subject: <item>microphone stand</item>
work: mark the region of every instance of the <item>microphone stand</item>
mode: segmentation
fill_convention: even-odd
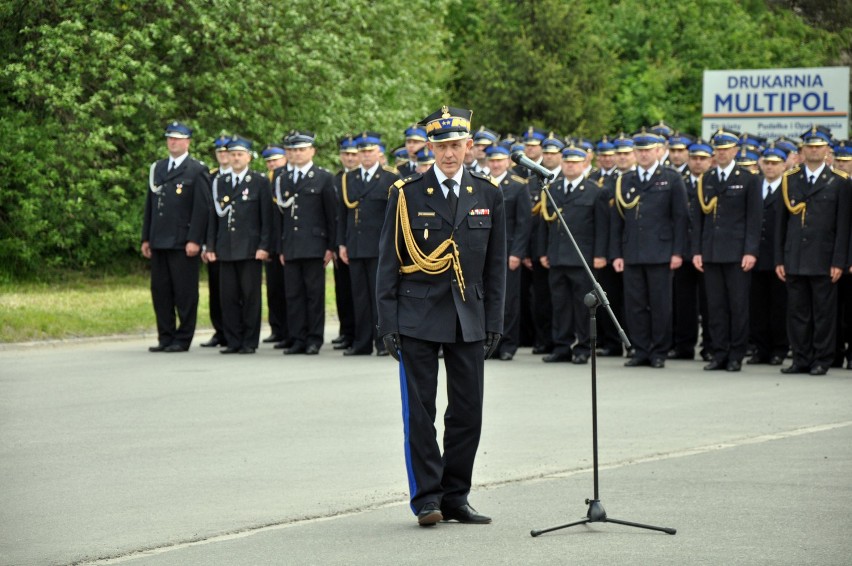
[[[663,532],[672,535],[676,534],[676,529],[631,522],[608,517],[600,500],[599,493],[598,445],[597,438],[596,346],[597,342],[596,309],[602,304],[618,331],[621,341],[629,348],[630,342],[611,308],[607,295],[591,270],[558,207],[557,207],[550,191],[551,177],[537,170],[529,168],[542,179],[544,191],[551,203],[561,225],[565,230],[593,286],[593,290],[584,297],[584,305],[589,308],[590,324],[592,416],[593,456],[593,472],[594,492],[593,499],[586,499],[585,502],[588,506],[586,517],[578,521],[549,528],[530,531],[531,536],[536,537],[545,533],[588,523],[607,522]]]

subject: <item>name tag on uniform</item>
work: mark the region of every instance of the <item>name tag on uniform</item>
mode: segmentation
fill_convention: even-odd
[[[490,214],[490,209],[471,209],[469,214],[472,216],[489,216]]]
[[[437,213],[433,212],[418,211],[417,216],[420,217],[435,217]]]

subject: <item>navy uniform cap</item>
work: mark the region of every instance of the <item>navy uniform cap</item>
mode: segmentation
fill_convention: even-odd
[[[395,148],[391,151],[396,160],[408,161],[408,157],[409,158],[407,149],[403,146]]]
[[[647,129],[652,133],[661,136],[665,138],[669,138],[674,132],[672,128],[665,124],[662,119],[659,123]]]
[[[278,145],[270,144],[262,151],[261,155],[265,160],[269,161],[283,158],[286,154],[284,149]]]
[[[779,137],[774,141],[775,147],[779,148],[787,153],[797,153],[799,148],[800,142],[791,139],[786,137]]]
[[[227,145],[228,151],[242,151],[251,152],[252,146],[252,141],[237,135],[234,135],[228,143]]]
[[[565,145],[554,132],[551,131],[545,139],[541,143],[543,153],[560,153],[564,149]]]
[[[574,144],[571,144],[562,151],[562,161],[571,161],[575,162],[584,161],[587,157],[587,152],[583,148],[578,146]]]
[[[382,146],[381,133],[370,131],[364,131],[355,138],[356,146],[359,150],[367,150],[380,148]]]
[[[223,151],[227,151],[227,145],[231,138],[225,134],[221,134],[214,142],[215,151],[218,152]]]
[[[427,141],[427,137],[425,129],[418,124],[414,124],[407,128],[404,133],[406,140]]]
[[[694,138],[690,135],[676,132],[669,137],[669,149],[687,149],[694,142]]]
[[[607,136],[603,136],[601,140],[596,144],[596,152],[601,155],[613,155],[615,152],[615,145],[609,140]]]
[[[480,126],[479,130],[476,131],[473,136],[474,144],[481,145],[485,145],[489,146],[498,141],[500,136],[497,133],[487,129],[483,126]]]
[[[446,106],[434,112],[422,120],[420,124],[425,127],[429,141],[435,143],[468,138],[470,134],[470,124],[473,112],[471,110]]]
[[[635,145],[633,139],[628,137],[622,132],[613,142],[615,149],[616,153],[628,153],[634,151],[634,147]]]
[[[848,161],[852,160],[852,143],[848,140],[841,140],[836,143],[834,148],[835,160],[844,161]]]
[[[435,154],[426,147],[416,152],[416,160],[419,165],[430,165],[435,163]]]
[[[355,141],[353,135],[348,135],[341,138],[338,142],[339,148],[339,152],[344,153],[357,153],[357,149]]]
[[[737,154],[736,158],[736,162],[740,165],[747,166],[751,166],[756,164],[759,158],[758,154],[752,151],[745,147],[741,147],[740,151]]]
[[[764,150],[761,156],[764,161],[786,162],[787,158],[787,153],[781,149],[777,147],[774,142],[769,143],[769,147]]]
[[[689,155],[699,157],[712,157],[714,152],[712,146],[700,138],[698,138],[695,142],[688,147]]]
[[[310,147],[314,145],[316,138],[315,134],[312,132],[304,130],[292,130],[288,136],[288,143],[287,148],[292,149]]]
[[[523,135],[523,142],[528,145],[539,145],[545,140],[547,136],[547,132],[544,130],[530,126],[527,130]]]
[[[821,146],[830,144],[831,140],[831,130],[825,126],[817,125],[813,125],[811,128],[800,136],[806,146]]]
[[[486,154],[489,160],[493,160],[508,159],[510,156],[510,149],[496,142],[486,149]]]
[[[661,145],[665,140],[661,135],[649,132],[643,127],[642,129],[632,135],[635,147],[641,149],[649,149]]]
[[[192,130],[184,124],[176,121],[173,121],[166,127],[164,135],[166,137],[184,139],[192,137]]]
[[[724,149],[737,146],[739,142],[739,132],[721,129],[719,129],[713,136],[711,142],[715,149]]]

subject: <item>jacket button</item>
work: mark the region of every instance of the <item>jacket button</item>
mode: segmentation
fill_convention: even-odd
[[[294,231],[298,231],[298,226],[297,226],[293,228]]]
[[[298,216],[294,216],[294,220],[298,220]]]
[[[404,292],[406,292],[406,294],[410,294],[410,290],[408,289]]]

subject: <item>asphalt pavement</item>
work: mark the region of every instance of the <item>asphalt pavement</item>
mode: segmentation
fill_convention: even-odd
[[[664,370],[623,368],[623,359],[601,358],[598,369],[599,497],[610,518],[678,529],[675,536],[602,521],[530,537],[530,531],[580,520],[587,512],[585,499],[593,496],[590,366],[543,363],[523,348],[512,362],[486,362],[485,420],[470,503],[495,521],[486,527],[445,523],[420,529],[408,507],[397,366],[391,358],[344,357],[327,343],[318,356],[284,356],[266,344],[253,356],[226,356],[195,346],[186,354],[147,353],[152,337],[0,346],[0,564],[113,564],[148,565],[225,564],[601,564],[851,564],[852,548],[852,371],[836,369],[821,377],[781,375],[775,366],[746,366],[741,373],[703,372],[701,362],[670,361]]]

